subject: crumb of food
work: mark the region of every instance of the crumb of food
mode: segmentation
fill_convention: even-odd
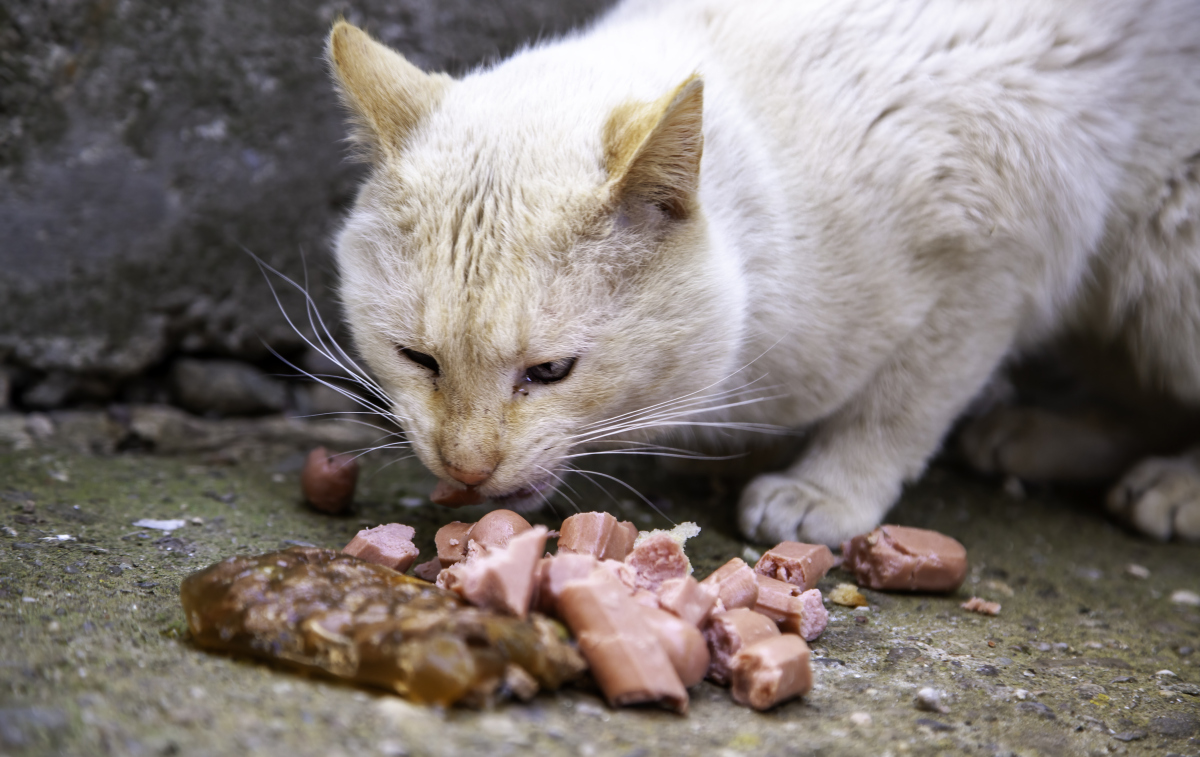
[[[1150,574],[1149,569],[1141,565],[1131,563],[1126,566],[1125,570],[1127,574],[1135,578],[1144,580],[1149,578]]]
[[[647,539],[658,534],[665,534],[675,541],[681,546],[685,545],[686,540],[697,536],[701,531],[700,527],[695,522],[681,522],[672,529],[668,530],[658,529],[650,531],[640,531],[634,543],[634,549]]]
[[[864,607],[869,604],[867,598],[861,593],[856,585],[848,583],[840,583],[829,592],[828,597],[830,601],[836,604],[849,607]]]
[[[1170,596],[1170,601],[1174,603],[1193,606],[1200,606],[1200,596],[1195,592],[1187,590],[1176,590]]]
[[[981,614],[994,616],[1000,613],[1001,607],[1000,603],[988,601],[978,597],[973,597],[959,606],[963,609]]]
[[[848,717],[851,723],[856,726],[863,727],[871,725],[872,721],[872,718],[870,714],[865,712],[854,712]]]
[[[301,487],[306,500],[317,510],[332,514],[342,513],[352,506],[359,470],[359,465],[352,455],[332,455],[323,447],[317,447],[309,453],[301,473]]]
[[[944,693],[937,689],[928,687],[919,690],[917,694],[915,703],[917,708],[924,711],[934,712],[942,714],[946,714],[950,712],[950,708],[944,704],[943,699],[945,697]]]

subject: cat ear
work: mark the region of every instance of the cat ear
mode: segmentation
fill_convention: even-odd
[[[603,133],[606,167],[610,178],[611,196],[618,203],[636,199],[656,205],[673,218],[685,218],[692,212],[699,183],[699,172],[703,146],[702,121],[703,99],[703,80],[694,73],[672,92],[654,103],[633,102],[618,106],[610,116]]]
[[[333,26],[328,40],[327,57],[336,80],[343,104],[352,111],[352,139],[365,147],[375,156],[395,156],[418,122],[436,107],[451,79],[443,74],[430,75],[423,72],[394,51],[372,39],[367,33],[341,19]]]

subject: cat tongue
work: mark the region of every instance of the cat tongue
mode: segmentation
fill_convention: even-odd
[[[478,490],[472,487],[464,488],[457,488],[440,479],[430,495],[430,500],[434,503],[450,507],[458,507],[479,504],[487,500]]]

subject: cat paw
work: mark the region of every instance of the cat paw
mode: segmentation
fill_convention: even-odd
[[[1173,537],[1190,541],[1200,541],[1200,463],[1187,457],[1175,458],[1152,458],[1144,460],[1128,472],[1107,494],[1107,507],[1110,513],[1130,524],[1140,532],[1162,541],[1167,541]]]
[[[1136,440],[1116,421],[1095,415],[1063,415],[1036,408],[1012,406],[1002,406],[966,424],[959,437],[960,447],[968,463],[980,473],[1011,475],[1026,481],[1098,481],[1111,478],[1115,472],[1124,469],[1137,459],[1139,450]]]
[[[870,530],[878,524],[879,518],[873,511],[867,512],[806,482],[780,474],[766,474],[756,478],[744,489],[738,508],[739,525],[744,535],[760,543],[773,544],[787,540],[823,544],[836,548],[845,540]]]

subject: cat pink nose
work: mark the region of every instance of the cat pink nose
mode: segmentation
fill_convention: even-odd
[[[469,471],[460,469],[448,463],[446,463],[446,472],[453,478],[458,481],[469,486],[474,486],[479,484],[486,480],[492,472],[492,469],[479,470]]]

